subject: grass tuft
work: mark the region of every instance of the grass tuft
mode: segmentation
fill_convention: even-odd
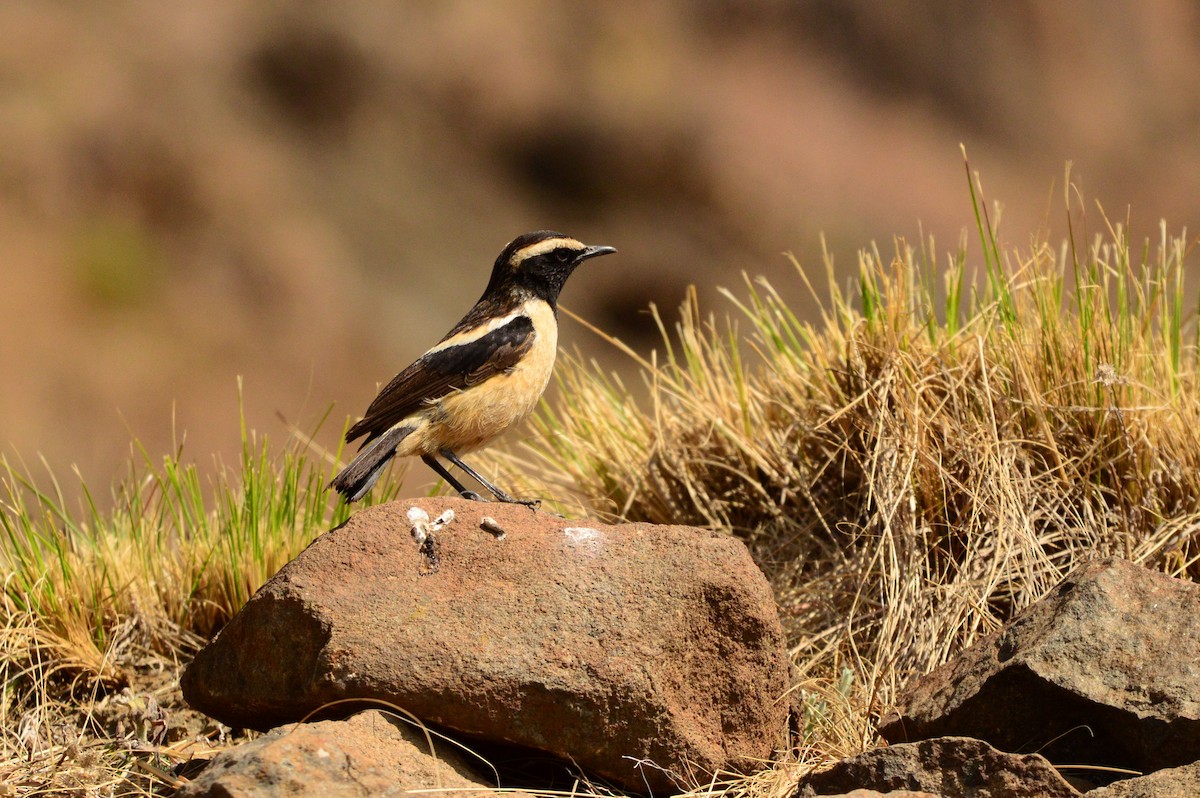
[[[1187,234],[1167,234],[1135,251],[1119,223],[1086,246],[1035,241],[1025,250],[1001,251],[976,181],[968,171],[985,265],[976,279],[969,274],[965,239],[940,273],[931,264],[932,241],[916,250],[899,239],[886,260],[875,247],[862,251],[851,290],[841,288],[826,254],[820,321],[800,321],[766,280],[745,278],[740,292],[725,291],[733,316],[718,320],[689,293],[673,325],[653,310],[663,335],[662,355],[639,356],[609,337],[636,360],[643,387],[636,396],[594,363],[570,356],[557,369],[562,405],[542,407],[527,459],[543,465],[548,483],[608,518],[724,528],[745,539],[774,585],[801,678],[833,695],[848,684],[846,701],[862,710],[808,728],[811,751],[857,751],[874,740],[873,721],[908,679],[937,666],[1044,594],[1079,562],[1100,555],[1118,555],[1177,576],[1200,577],[1200,406],[1195,319],[1184,291]],[[793,260],[798,280],[812,289],[811,275]]]

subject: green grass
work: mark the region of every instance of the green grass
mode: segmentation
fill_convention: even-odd
[[[801,320],[766,280],[748,278],[725,294],[725,317],[701,306],[693,290],[673,321],[652,309],[663,336],[659,350],[640,353],[605,335],[631,362],[624,378],[576,356],[559,360],[559,402],[541,407],[532,439],[519,450],[491,456],[528,495],[555,496],[568,513],[720,528],[744,538],[772,582],[798,670],[794,692],[805,736],[797,755],[752,778],[728,778],[710,792],[778,798],[791,793],[798,772],[874,743],[874,722],[908,679],[941,663],[1036,599],[1085,558],[1112,553],[1194,580],[1200,573],[1200,409],[1197,325],[1184,277],[1192,245],[1163,226],[1156,241],[1130,242],[1126,224],[1105,222],[1104,234],[1081,242],[1071,220],[1063,242],[1036,239],[1022,249],[1003,247],[977,176],[966,169],[975,231],[942,256],[933,240],[863,248],[850,278],[835,274],[829,252],[815,271],[795,263],[795,280],[821,302],[819,319]],[[104,500],[70,506],[50,469],[0,458],[0,559],[5,577],[0,619],[0,781],[27,791],[44,784],[67,793],[80,785],[108,784],[120,795],[163,794],[171,762],[226,743],[183,707],[175,680],[181,663],[286,561],[348,513],[325,489],[340,453],[321,453],[298,433],[280,446],[243,427],[240,462],[216,465],[209,479],[179,451],[159,459],[134,444],[129,473]],[[149,738],[158,707],[167,709],[174,736],[159,744]]]
[[[134,704],[156,694],[156,702],[177,711],[183,708],[175,682],[179,664],[231,617],[263,582],[321,533],[343,522],[351,511],[325,488],[340,452],[325,457],[297,433],[282,448],[242,425],[240,461],[233,465],[217,462],[208,480],[180,451],[156,460],[135,442],[128,473],[102,505],[85,487],[79,507],[68,506],[61,484],[47,466],[40,475],[27,465],[0,456],[0,564],[6,577],[0,605],[0,682],[5,686],[0,711],[0,750],[8,754],[10,775],[0,766],[0,783],[35,784],[49,777],[38,768],[67,754],[90,751],[96,767],[110,775],[136,761],[126,746],[102,742],[105,731],[95,711],[110,695],[126,694]],[[157,778],[144,761],[128,775],[128,788],[151,790]],[[65,790],[76,776],[70,760],[54,772]],[[381,488],[372,501],[386,501],[393,493]],[[127,718],[137,727],[140,715]]]

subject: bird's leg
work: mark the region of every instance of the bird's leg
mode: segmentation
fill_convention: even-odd
[[[445,480],[453,488],[459,493],[462,498],[473,500],[480,500],[483,498],[479,494],[473,491],[466,490],[434,456],[430,455],[422,455],[421,459]]]
[[[490,491],[499,502],[520,504],[535,509],[540,506],[540,500],[527,500],[514,498],[486,479],[460,459],[454,452],[444,448],[440,454],[453,464],[462,470]]]

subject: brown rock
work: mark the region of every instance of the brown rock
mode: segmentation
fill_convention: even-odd
[[[770,589],[742,543],[727,535],[687,528],[635,524],[615,526],[569,521],[516,506],[441,498],[394,503],[358,512],[343,526],[323,536],[265,585],[185,672],[181,685],[190,704],[230,725],[263,728],[290,722],[339,698],[377,699],[395,703],[422,718],[478,737],[535,748],[573,761],[629,790],[658,792],[704,780],[710,771],[758,768],[783,742],[789,667],[785,644]],[[407,511],[416,504],[435,518],[449,507],[457,517],[420,548],[411,537]],[[506,532],[502,538],[480,527],[486,514]]]
[[[950,734],[978,737],[1006,750],[1036,750],[1054,762],[1119,767],[1146,772],[1200,760],[1200,585],[1152,572],[1122,560],[1105,559],[1078,568],[1042,600],[1029,607],[996,636],[971,647],[958,658],[918,680],[900,699],[901,710],[880,728],[886,740],[897,742]]]
[[[841,761],[828,770],[807,776],[799,782],[796,798],[833,795],[861,788],[885,792],[899,790],[925,791],[946,798],[1072,798],[1079,795],[1044,758],[1035,754],[1018,755],[1001,752],[982,741],[969,738],[946,737],[874,749]]]
[[[478,778],[459,754],[448,746],[436,744],[432,752],[424,733],[408,724],[377,711],[366,711],[344,721],[322,721],[278,729],[258,739],[221,752],[196,778],[176,792],[177,798],[275,798],[279,796],[326,798],[390,798],[408,795],[412,789],[447,789],[436,794],[448,798],[478,798],[481,788],[494,787]]]
[[[1087,793],[1088,798],[1195,798],[1200,795],[1200,762],[1176,768],[1163,769],[1147,775],[1116,782],[1108,786]]]

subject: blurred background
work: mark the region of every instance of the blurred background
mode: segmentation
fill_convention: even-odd
[[[517,233],[545,227],[620,249],[620,255],[589,263],[566,288],[564,305],[643,350],[657,339],[644,309],[653,301],[670,314],[692,282],[720,313],[715,287],[739,285],[741,271],[765,275],[811,313],[783,251],[819,269],[822,232],[840,268],[850,273],[859,248],[933,234],[944,253],[973,222],[959,143],[964,143],[989,199],[1002,203],[1001,238],[1019,247],[1048,227],[1052,241],[1065,237],[1064,164],[1083,193],[1085,238],[1104,230],[1095,200],[1140,237],[1158,237],[1158,223],[1200,231],[1200,1],[962,3],[957,0],[733,0],[579,3],[544,0],[315,3],[232,0],[71,3],[4,0],[0,16],[0,450],[34,464],[41,455],[64,477],[73,463],[95,488],[122,475],[134,434],[156,459],[186,439],[185,454],[205,465],[239,450],[237,376],[249,425],[282,440],[287,432],[277,413],[307,429],[333,405],[319,441],[332,447],[346,417],[361,413],[380,385],[448,330],[481,292],[496,253]],[[602,343],[579,325],[565,320],[561,341],[604,356]]]

